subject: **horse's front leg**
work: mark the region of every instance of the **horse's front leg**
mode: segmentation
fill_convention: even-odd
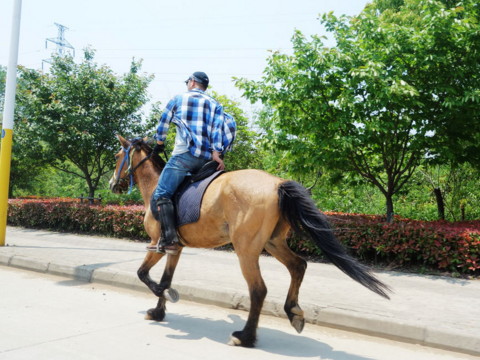
[[[137,274],[140,280],[147,285],[147,286],[155,295],[157,291],[158,284],[154,282],[151,278],[149,273],[151,268],[157,264],[160,259],[164,256],[164,254],[152,252],[148,252],[142,264],[138,270],[137,269]]]
[[[256,340],[256,334],[259,318],[265,297],[267,293],[267,289],[261,275],[258,260],[258,254],[251,255],[249,254],[245,255],[237,252],[239,258],[242,271],[248,285],[250,297],[250,309],[248,319],[244,328],[240,331],[235,331],[231,336],[230,345],[239,345],[245,347],[254,347]]]
[[[170,288],[175,269],[178,263],[181,253],[181,248],[177,255],[168,255],[167,259],[167,263],[161,280],[158,284],[151,279],[149,272],[150,270],[165,254],[161,254],[152,252],[147,254],[141,266],[137,272],[138,276],[142,282],[144,282],[147,286],[159,299],[156,307],[148,310],[145,318],[148,320],[162,321],[165,316],[165,308],[166,299],[164,293],[164,291]]]

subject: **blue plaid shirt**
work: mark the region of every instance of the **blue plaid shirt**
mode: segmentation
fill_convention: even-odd
[[[194,89],[183,94],[175,96],[167,105],[160,118],[158,127],[154,138],[159,141],[165,141],[170,123],[173,122],[177,127],[177,131],[180,131],[183,138],[187,140],[189,150],[192,155],[200,158],[211,159],[213,149],[222,153],[224,149],[223,142],[223,138],[224,114],[223,107],[215,100],[199,89]]]

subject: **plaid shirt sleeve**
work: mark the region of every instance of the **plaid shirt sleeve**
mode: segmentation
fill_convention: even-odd
[[[212,141],[212,149],[219,152],[223,152],[224,148],[223,147],[223,142],[222,140],[224,117],[223,107],[221,105],[217,105],[215,110],[213,122]]]
[[[175,115],[176,110],[178,105],[178,95],[176,97],[169,101],[159,120],[159,124],[157,128],[156,135],[155,133],[154,137],[157,141],[165,141],[170,124]]]
[[[236,132],[236,123],[233,117],[229,113],[224,112],[219,123],[220,126],[214,127],[213,138],[213,146],[214,150],[221,152],[225,152],[231,150],[233,141],[234,141]],[[219,144],[221,144],[221,150],[220,150]]]
[[[223,134],[222,140],[223,144],[224,151],[226,151],[231,150],[233,141],[234,141],[236,134],[236,123],[234,119],[230,114],[226,113],[224,113]]]

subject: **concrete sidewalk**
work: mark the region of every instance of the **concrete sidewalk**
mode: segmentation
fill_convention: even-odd
[[[378,273],[378,277],[394,290],[389,302],[356,283],[332,265],[309,263],[300,294],[300,305],[305,311],[307,322],[443,348],[480,356],[480,281],[416,275],[394,272]],[[0,265],[16,267],[70,277],[91,282],[99,282],[146,291],[150,291],[137,279],[136,272],[145,255],[145,244],[118,239],[68,234],[12,227],[7,227],[7,245],[0,248]],[[185,248],[177,268],[172,286],[179,291],[181,299],[233,308],[248,309],[249,304],[247,288],[235,254],[221,251]],[[271,257],[262,257],[260,263],[268,292],[263,313],[284,317],[283,306],[290,282],[289,274],[285,267]],[[159,280],[165,263],[163,259],[151,272],[152,278]],[[175,305],[170,305],[169,312],[175,312]],[[152,308],[157,304],[152,293]]]

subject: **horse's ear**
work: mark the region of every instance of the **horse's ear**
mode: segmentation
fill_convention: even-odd
[[[128,141],[129,140],[127,140],[121,136],[122,135],[117,134],[117,137],[119,141],[124,148],[126,148],[130,145]]]
[[[148,141],[148,136],[147,136],[143,138],[143,142],[147,143]]]

